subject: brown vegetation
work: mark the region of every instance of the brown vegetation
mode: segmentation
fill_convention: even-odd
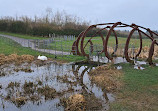
[[[96,84],[110,92],[112,92],[120,89],[122,85],[122,84],[119,79],[122,75],[122,73],[118,70],[114,68],[111,64],[106,65],[100,66],[90,72],[90,75],[92,82],[96,83]]]
[[[38,102],[41,98],[42,95],[45,99],[45,100],[52,99],[58,95],[62,94],[58,92],[57,93],[55,89],[50,87],[51,86],[45,85],[41,85],[43,84],[41,80],[40,87],[38,82],[37,84],[36,84],[32,82],[29,82],[25,81],[25,82],[20,88],[20,83],[14,82],[10,82],[6,88],[7,94],[8,95],[4,96],[5,100],[11,101],[18,107],[22,106],[23,105],[28,101]]]
[[[13,54],[6,56],[4,54],[0,54],[0,65],[13,63],[18,64],[20,64],[26,62],[32,62],[34,60],[34,56],[30,55],[22,55],[20,56],[16,54]]]
[[[76,94],[71,96],[65,101],[67,106],[65,110],[68,111],[84,111],[85,110],[86,102],[84,96],[80,94]]]
[[[61,99],[61,101],[65,107],[65,111],[80,111],[93,110],[91,111],[96,110],[101,110],[102,106],[102,104],[94,95],[86,94],[88,95],[80,94],[73,94],[75,95],[71,95],[69,98],[65,98]]]
[[[43,86],[45,87],[39,88],[37,90],[38,94],[40,94],[44,96],[45,96],[45,98],[46,100],[54,98],[57,94],[55,89],[50,87],[47,85]]]
[[[13,103],[17,105],[19,107],[25,104],[27,100],[27,98],[25,97],[16,97],[18,98],[13,98],[11,99]]]
[[[11,88],[14,89],[14,87],[19,87],[20,85],[20,83],[16,82],[11,82],[9,83],[7,88]]]
[[[29,68],[17,68],[13,70],[16,72],[22,71],[25,72],[29,72],[30,73],[34,71]]]
[[[138,57],[142,59],[147,59],[149,55],[149,53],[150,47],[148,46],[144,46],[142,49],[142,50],[139,56]],[[128,54],[131,58],[133,55],[133,51],[136,56],[137,52],[138,54],[139,48],[135,48],[134,51],[131,47],[130,49],[129,47]],[[116,54],[115,52],[116,56],[123,56],[124,52],[124,49],[122,49],[118,48]],[[158,57],[158,46],[155,46],[154,53],[153,57]],[[111,47],[109,47],[108,51],[110,52],[108,53],[113,53],[114,51],[115,50]]]

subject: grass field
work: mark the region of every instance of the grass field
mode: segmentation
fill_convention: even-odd
[[[46,48],[59,50],[62,51],[60,50],[65,51],[71,51],[72,45],[74,41],[70,40],[72,41],[57,40],[59,41],[54,42],[48,45],[50,46]],[[4,32],[0,32],[0,34],[10,35],[13,36],[26,39],[41,39],[39,40],[45,39],[49,39],[47,38],[34,36],[19,34]],[[102,50],[102,43],[103,45],[101,38],[102,37],[93,37],[92,41],[94,46],[94,51],[97,45],[98,50]],[[133,46],[137,48],[138,46],[139,48],[140,42],[139,44],[139,39],[133,39],[133,37],[130,41],[130,45],[129,47]],[[126,43],[127,38],[119,37],[118,38],[119,46],[123,48],[125,43]],[[109,39],[108,44],[109,47],[115,47],[115,37],[111,36]],[[147,39],[143,39],[143,47],[146,46],[150,46],[151,44],[151,40]],[[89,52],[90,48],[90,47],[89,43],[85,49],[86,52]],[[86,37],[84,43],[85,44],[89,39],[89,37]],[[79,47],[80,49],[80,46]]]
[[[158,111],[158,67],[154,67],[146,65],[144,66],[145,68],[145,70],[138,70],[134,69],[132,65],[128,64],[121,64],[122,67],[123,65],[123,76],[121,79],[122,82],[123,80],[124,85],[120,91],[116,93],[116,98],[117,98],[115,102],[111,104],[110,111]]]
[[[58,41],[51,43],[49,46],[49,48],[54,50],[55,49],[57,50],[70,51],[72,47],[72,45],[74,41]],[[94,51],[97,50],[102,50],[103,48],[103,43],[100,37],[94,37],[92,40],[94,47]],[[131,38],[129,47],[133,47],[134,46],[136,48],[138,48],[140,44],[139,41],[139,39],[132,39]],[[124,46],[126,42],[126,40],[127,38],[118,37],[119,46],[120,48],[124,48]],[[108,46],[111,47],[115,47],[115,37],[111,36],[109,39]],[[147,39],[143,39],[143,47],[146,46],[150,46],[151,44],[151,40]],[[89,52],[90,50],[90,45],[89,42],[86,48],[85,46],[85,52]],[[88,37],[86,38],[85,39],[84,44],[86,44],[86,43],[89,39],[89,37]],[[79,44],[79,51],[80,49],[80,42]],[[62,48],[63,47],[65,48]]]
[[[55,55],[43,53],[41,52],[35,51],[29,48],[23,47],[17,43],[12,40],[5,38],[0,37],[0,54],[4,54],[7,55],[12,54],[14,53],[19,55],[28,54],[35,56],[42,55],[46,55],[46,56],[51,58],[55,58]],[[85,58],[80,56],[66,55],[64,56],[57,56],[57,60],[62,60],[66,62],[66,61],[69,62],[71,61],[72,62],[83,60],[85,60]]]
[[[74,41],[73,40],[69,40],[65,41],[61,39],[60,40],[56,38],[55,41],[45,46],[46,45],[41,44],[39,47],[39,48],[43,48],[55,50],[67,52],[71,52],[72,48],[72,45]],[[99,51],[102,51],[103,49],[103,43],[101,39],[101,37],[93,37],[92,40],[94,46],[93,47],[93,53],[90,54],[93,55],[97,55],[98,50]],[[41,37],[36,37],[25,35],[11,33],[1,32],[0,33],[3,34],[14,36],[21,38],[30,39],[45,39],[47,38]],[[115,37],[111,36],[109,39],[108,44],[108,48],[109,46],[108,50],[110,49],[109,53],[113,52],[113,50],[115,47]],[[124,49],[127,38],[119,37],[118,36],[118,40],[119,44],[118,47],[118,51],[120,54],[119,50],[120,50]],[[133,37],[130,41],[129,48],[133,47],[138,48],[140,44],[139,41],[140,43],[139,39],[133,39]],[[143,47],[146,46],[150,46],[151,44],[151,40],[147,39],[143,39]],[[88,44],[85,48],[85,51],[88,55],[90,52],[90,45],[88,42]],[[86,43],[89,39],[89,37],[86,37],[84,42],[84,46]],[[80,42],[79,44],[79,51],[80,49]],[[102,56],[105,56],[103,53]],[[119,54],[118,56],[120,56]],[[123,57],[123,54],[122,55]]]

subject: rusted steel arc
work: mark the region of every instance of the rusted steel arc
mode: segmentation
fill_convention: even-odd
[[[116,45],[115,49],[113,53],[115,53],[117,51],[118,47],[118,40],[116,32],[113,30],[114,36],[115,34]]]
[[[97,26],[102,25],[112,25],[116,23],[103,23],[101,24],[96,24]]]
[[[125,47],[125,52],[124,53],[125,57],[128,62],[133,62],[133,61],[129,59],[128,52],[128,48],[130,40],[135,30],[136,31],[137,30],[139,34],[140,43],[140,47],[138,52],[135,57],[135,58],[138,57],[141,52],[142,48],[142,38],[141,33],[138,28],[139,27],[137,27],[133,29],[130,33],[127,39]]]
[[[94,34],[92,36],[85,45],[84,48],[86,47],[89,41],[91,41],[92,38],[96,36],[96,34],[100,33],[102,30],[107,29],[105,28],[107,27],[103,28],[102,29],[98,31]],[[105,37],[101,36],[102,40],[104,40],[104,38]]]
[[[81,46],[80,44],[81,50],[82,55],[88,57],[89,59],[89,55],[85,53],[83,44],[84,42],[85,37],[88,31],[97,26],[95,25],[90,26],[86,31],[84,31],[81,41]]]
[[[136,29],[137,31],[137,27],[132,30],[131,31],[126,41],[124,54],[127,61],[128,62],[133,63],[132,59],[131,61],[128,55],[128,48],[130,40],[132,35],[135,31]]]
[[[85,31],[81,32],[77,40],[76,44],[77,48],[76,46],[77,50],[77,54],[80,55],[81,55],[81,52],[79,50],[79,42],[82,37],[84,33],[84,32]]]
[[[82,37],[84,32],[81,32],[78,37],[76,41],[73,45],[74,46],[75,44],[77,55],[81,55],[81,54],[78,47],[79,46],[79,42],[81,38]]]
[[[153,41],[155,39],[149,36],[149,35],[144,32],[140,30],[138,30],[146,36]],[[158,44],[157,42],[156,42],[155,43],[157,46]]]
[[[99,32],[103,42],[103,46],[104,44],[104,39],[103,35]],[[104,51],[104,46],[103,49],[99,54],[102,54]]]
[[[153,35],[153,34],[151,30],[150,29],[146,30],[149,32],[150,35],[154,40]]]
[[[153,30],[152,32],[149,28],[146,28],[142,26],[137,25],[138,27],[143,29],[146,30],[150,30],[153,34]]]
[[[135,57],[136,58],[140,55],[142,48],[142,36],[140,31],[138,30],[140,41],[140,47],[138,52]]]
[[[152,63],[152,58],[154,50],[154,44],[158,45],[158,43],[155,39],[153,35],[154,35],[158,36],[158,34],[154,32],[147,28],[145,28],[141,26],[135,25],[137,24],[132,24],[130,25],[119,22],[115,23],[111,23],[99,24],[93,25],[91,26],[82,33],[82,36],[78,37],[78,39],[74,42],[73,46],[79,47],[79,42],[81,39],[80,45],[81,49],[80,47],[81,52],[80,53],[78,47],[77,50],[81,55],[89,57],[89,55],[85,53],[85,48],[88,43],[90,43],[91,47],[93,44],[91,40],[93,38],[91,37],[84,47],[84,40],[88,31],[89,31],[93,28],[99,25],[108,25],[110,26],[106,26],[105,29],[110,29],[107,34],[105,40],[104,37],[101,32],[104,29],[102,29],[93,35],[93,36],[97,34],[98,32],[101,37],[103,41],[103,49],[105,49],[101,52],[104,52],[106,57],[111,60],[112,60],[112,57],[108,54],[107,47],[109,38],[113,30],[114,36],[115,34],[116,44],[116,48],[118,48],[118,41],[116,32],[114,30],[115,27],[128,27],[132,28],[132,29],[129,35],[128,36],[127,41],[126,39],[125,52],[124,50],[125,57],[128,62],[132,62],[129,57],[128,54],[128,48],[130,40],[134,32],[134,31],[138,31],[139,35],[140,43],[140,47],[138,52],[135,57],[138,57],[141,52],[142,48],[142,34],[143,34],[150,39],[151,39],[152,43],[151,48],[150,46],[150,51],[148,59],[151,65]],[[150,33],[148,34],[147,34],[141,30],[139,29],[143,29]],[[118,50],[116,49],[113,51],[115,52]],[[78,44],[77,42],[78,40]]]
[[[149,51],[149,55],[147,60],[151,66],[152,64],[153,66],[152,57],[154,53],[154,45],[156,42],[156,40],[154,40],[151,45]]]
[[[148,28],[147,28],[137,25],[138,27],[144,29],[148,31],[149,30],[151,31],[149,32],[155,35],[158,36],[158,34],[152,31]]]
[[[72,51],[70,51],[74,54],[72,55],[76,55],[76,50],[77,52],[76,45],[76,41],[74,41],[72,47]]]
[[[104,49],[105,55],[108,59],[112,60],[114,58],[110,57],[109,53],[108,55],[107,47],[109,38],[111,34],[111,33],[117,25],[121,25],[121,22],[118,22],[114,24],[110,29],[108,33],[104,42]]]
[[[96,36],[96,34],[98,34],[99,33],[101,38],[103,42],[103,46],[104,44],[104,38],[102,34],[101,35],[101,31],[105,30],[109,31],[105,28],[107,27],[103,28],[95,33],[89,40],[85,45],[84,48],[84,50],[87,45],[89,41],[90,42],[92,38]],[[103,51],[104,53],[104,47],[103,49],[100,53],[100,55]],[[92,51],[91,52],[93,51],[93,47],[91,47]],[[93,44],[92,42],[91,44]]]
[[[116,26],[119,27],[129,27],[133,28],[134,27],[130,27],[132,26],[124,23],[121,23],[121,26]]]
[[[104,37],[101,32],[99,32],[100,35],[104,46]]]
[[[150,36],[142,31],[143,30],[140,30],[142,33],[148,37],[153,41],[154,37],[153,39],[153,34],[157,36],[158,36],[158,34],[152,31],[148,28],[147,28],[137,25],[133,24],[139,28],[143,29],[149,32],[150,34]],[[128,26],[130,25],[125,24]],[[156,44],[158,45],[157,41]],[[132,28],[131,25],[130,27]],[[123,23],[122,22],[122,24],[123,24]]]
[[[150,36],[141,30],[138,30],[146,36],[153,41],[154,39],[154,38]],[[158,36],[158,34],[157,34],[152,31],[150,32],[153,33],[157,36]],[[155,44],[158,45],[157,41]]]
[[[93,50],[93,45],[92,41],[89,41],[91,49],[90,51],[92,54]],[[84,49],[85,49],[85,48],[84,47]]]
[[[116,26],[119,27],[129,27],[127,26]]]
[[[153,41],[155,39],[153,38],[141,30],[139,30],[140,32]]]
[[[154,32],[152,32],[154,35],[158,36],[158,34]]]
[[[88,44],[90,42],[93,44],[91,40],[92,39],[89,39],[84,46],[84,50],[85,48]]]

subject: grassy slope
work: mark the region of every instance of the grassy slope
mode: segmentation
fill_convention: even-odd
[[[133,66],[128,64],[121,64],[123,67],[124,76],[122,79],[123,82],[124,80],[124,86],[120,91],[116,93],[116,96],[117,98],[115,102],[111,104],[111,106],[110,111],[158,111],[158,73],[158,67],[147,66],[143,66],[147,69],[143,70],[137,70],[133,69]]]
[[[0,54],[4,54],[7,55],[15,53],[19,55],[26,54],[28,54],[36,56],[41,55],[45,55],[51,58],[55,58],[55,56],[53,55],[47,54],[43,54],[45,53],[35,51],[29,48],[26,48],[21,46],[17,43],[9,39],[5,38],[2,39],[0,36]],[[71,62],[74,61],[72,62],[77,61],[83,60],[86,58],[78,56],[69,55],[67,56],[62,56],[64,57],[60,56],[57,56],[57,60],[62,60],[70,62],[71,60]]]
[[[0,34],[8,35],[17,37],[27,39],[49,39],[47,38],[35,36],[26,35],[22,34],[11,33],[7,32],[0,32]]]

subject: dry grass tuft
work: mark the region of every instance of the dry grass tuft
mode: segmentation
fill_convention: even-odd
[[[102,106],[102,102],[97,98],[96,99],[95,95],[91,95],[86,93],[87,94],[76,94],[72,95],[68,98],[65,98],[61,99],[61,101],[63,104],[65,108],[65,111],[87,111],[85,110],[92,111],[101,110]]]
[[[105,89],[109,92],[112,92],[120,89],[122,85],[121,81],[119,79],[122,75],[121,71],[120,71],[116,69],[110,64],[106,65],[100,66],[90,72],[91,81],[95,83],[101,87]]]
[[[18,64],[20,64],[26,62],[30,62],[34,61],[34,56],[30,55],[22,55],[20,56],[16,54],[12,54],[8,56],[3,55],[5,54],[0,54],[0,65],[13,63]]]
[[[57,93],[55,89],[50,87],[47,85],[44,86],[40,88],[37,88],[38,95],[39,94],[40,94],[44,96],[45,96],[45,100],[51,99],[56,97],[55,96],[57,95]]]
[[[75,94],[71,96],[66,100],[65,99],[66,105],[66,109],[64,110],[69,111],[85,111],[86,109],[86,104],[87,104],[84,96],[80,94]]]
[[[144,59],[148,58],[149,54],[150,46],[144,46],[141,51],[140,56],[139,54],[139,58]],[[118,48],[116,53],[114,53],[118,56],[124,56],[121,54],[124,54],[124,49],[122,48],[123,49]],[[158,46],[155,46],[154,49],[154,53],[153,57],[158,57]],[[133,55],[133,50],[134,49],[130,48],[128,50],[128,54],[131,58]],[[113,48],[110,47],[108,50],[109,53],[113,53],[114,49],[113,51]],[[134,52],[136,53],[134,54],[137,54],[139,50],[139,48],[135,48]]]
[[[25,97],[18,97],[16,98],[12,98],[12,102],[18,106],[19,107],[25,104],[27,100],[27,98]]]

